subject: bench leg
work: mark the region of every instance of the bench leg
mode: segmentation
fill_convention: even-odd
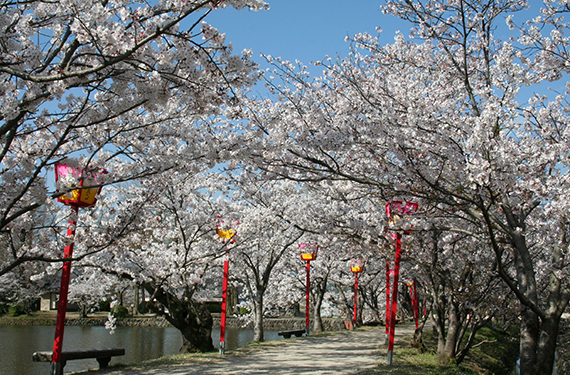
[[[111,357],[103,357],[101,358],[97,358],[98,364],[99,362],[99,367],[100,369],[107,368],[111,360]]]
[[[295,333],[296,338],[297,337],[301,337],[303,333]]]
[[[283,334],[283,337],[287,339],[289,339],[291,336],[291,334]]]

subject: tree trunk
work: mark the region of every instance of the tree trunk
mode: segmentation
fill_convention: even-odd
[[[357,301],[357,313],[356,326],[363,326],[364,324],[363,318],[364,302],[362,298],[358,298]],[[362,291],[360,294],[362,295]]]
[[[313,330],[314,333],[321,332],[324,330],[323,325],[321,313],[322,302],[323,302],[327,287],[328,281],[328,272],[323,276],[325,277],[315,279],[314,296],[314,306],[313,311],[314,317]]]
[[[171,320],[167,319],[180,330],[183,337],[183,344],[179,352],[181,353],[204,352],[213,351],[214,349],[211,336],[213,320],[209,312],[204,305],[197,305],[197,311],[199,311],[199,316],[195,320],[189,317],[193,324],[184,324],[176,326]]]
[[[175,312],[172,311],[172,303],[169,307],[169,315],[164,316],[170,323],[181,331],[183,338],[183,345],[180,350],[181,353],[200,352],[214,351],[211,335],[213,320],[211,315],[204,304],[191,301],[187,305],[179,308],[175,308]]]
[[[479,323],[472,325],[470,334],[466,344],[465,345],[456,355],[456,362],[458,365],[462,363],[470,349],[472,348],[475,340],[476,334],[477,333],[479,329],[483,327],[483,324]]]
[[[145,290],[143,287],[141,290],[141,313],[144,314],[146,313],[146,301]]]
[[[520,333],[520,374],[535,374],[535,366],[537,358],[537,351],[538,325],[539,325],[537,316],[532,312],[527,307],[523,305],[521,310]]]
[[[456,345],[457,339],[460,329],[460,322],[458,314],[458,309],[455,303],[452,300],[450,304],[449,315],[449,320],[446,338],[444,347],[442,352],[439,352],[440,358],[444,363],[448,363],[453,360],[455,360],[456,352]]]
[[[176,296],[161,289],[156,289],[150,284],[145,284],[142,285],[157,300],[153,303],[149,302],[147,306],[152,312],[162,315],[170,323],[181,332],[183,339],[183,345],[180,350],[181,353],[194,352],[205,352],[214,350],[211,335],[213,321],[212,317],[205,304],[197,302],[188,298],[180,299]],[[164,309],[167,308],[168,312]]]
[[[420,327],[414,331],[414,333],[410,346],[417,348],[421,351],[420,352],[424,353],[427,349],[424,343],[423,342],[423,327]]]
[[[138,308],[139,302],[139,288],[137,284],[135,284],[134,287],[134,302],[133,315],[135,316],[139,314]]]
[[[437,353],[443,353],[445,348],[446,338],[445,332],[446,326],[445,322],[446,304],[446,300],[443,291],[443,286],[439,286],[434,288],[434,297],[435,299],[433,313],[431,316],[433,320],[435,330],[437,334],[438,343],[437,344]]]
[[[320,292],[315,301],[313,310],[314,318],[313,329],[313,333],[323,332],[323,324],[321,314],[321,308],[324,294],[322,295],[321,296]]]
[[[87,318],[88,316],[88,311],[89,307],[87,303],[85,302],[81,302],[79,303],[80,311],[80,317],[83,318]]]
[[[424,343],[423,342],[423,330],[425,326],[425,324],[428,318],[427,314],[426,316],[424,316],[419,325],[418,329],[416,329],[413,336],[412,341],[410,345],[419,349],[422,353],[426,351],[427,349]]]
[[[540,332],[538,344],[537,369],[537,374],[542,375],[548,375],[552,374],[555,360],[555,354],[557,341],[559,330],[560,318],[555,316],[547,316],[542,322],[540,329]]]
[[[258,288],[256,294],[256,298],[254,302],[254,334],[253,341],[264,341],[263,318],[263,312],[264,308],[263,303],[264,291]]]
[[[539,329],[540,325],[538,316],[527,306],[521,303],[520,345],[520,368],[521,374],[537,374],[537,356]],[[513,234],[512,239],[514,250],[514,262],[517,275],[518,287],[522,294],[535,305],[537,301],[536,282],[532,259],[528,250],[524,236]]]

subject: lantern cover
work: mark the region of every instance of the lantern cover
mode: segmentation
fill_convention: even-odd
[[[302,260],[307,261],[315,260],[317,256],[318,250],[319,248],[317,244],[309,243],[303,243],[299,245],[301,257]]]
[[[234,220],[228,219],[224,220],[221,216],[217,216],[216,233],[221,241],[224,243],[228,241],[231,243],[235,243],[235,237],[238,231],[234,228],[241,223]]]
[[[58,197],[57,200],[67,205],[71,205],[81,207],[87,207],[95,205],[97,201],[96,196],[101,191],[101,187],[81,188],[83,186],[89,186],[97,184],[95,181],[96,175],[92,174],[86,174],[81,170],[64,164],[56,163],[55,166],[56,178],[56,182],[63,179],[70,188],[76,187],[79,189],[74,189]]]
[[[354,259],[350,261],[350,264],[351,272],[355,273],[359,273],[362,272],[365,262],[364,260],[360,259]]]

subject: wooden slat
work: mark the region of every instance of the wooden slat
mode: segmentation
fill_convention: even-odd
[[[98,358],[102,358],[116,356],[121,356],[125,354],[125,348],[99,348],[97,349],[88,349],[66,350],[62,351],[62,361],[65,361],[77,359]],[[37,352],[33,353],[33,361],[38,362],[52,362],[52,352]]]

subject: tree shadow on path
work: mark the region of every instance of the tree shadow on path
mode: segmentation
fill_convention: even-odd
[[[380,349],[385,347],[385,327],[363,327],[353,331],[345,331],[313,336],[280,340],[268,345],[253,345],[230,352],[224,356],[215,355],[205,363],[186,363],[155,367],[137,368],[117,370],[111,369],[97,373],[103,375],[177,375],[214,374],[350,374],[362,370],[375,367],[378,363],[384,361],[385,357],[381,356]],[[406,323],[396,326],[396,341],[412,336],[415,326],[411,323]]]

